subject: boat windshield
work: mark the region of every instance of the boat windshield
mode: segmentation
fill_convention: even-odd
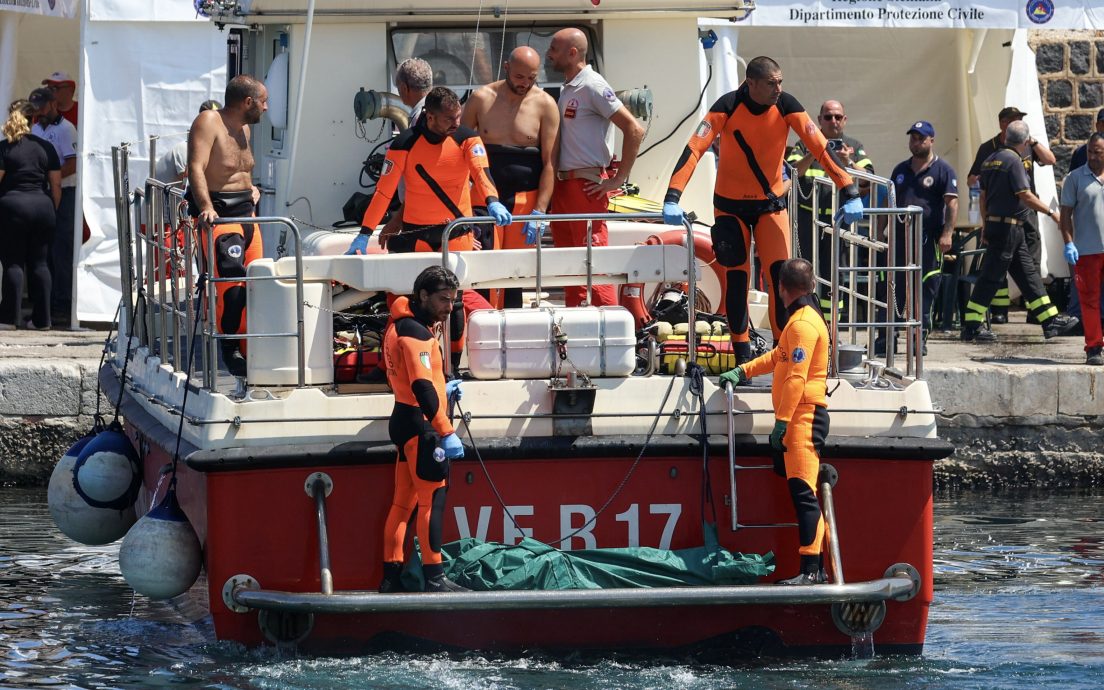
[[[394,29],[390,35],[391,55],[396,65],[409,57],[425,59],[433,67],[433,85],[449,87],[460,93],[504,77],[502,66],[504,59],[514,49],[520,46],[530,46],[544,58],[554,33],[565,25],[530,25],[525,27],[507,26],[504,31],[501,27],[427,27]],[[558,88],[564,82],[562,73],[549,68],[543,61],[537,79],[537,86]],[[590,27],[579,26],[588,36],[590,46],[587,61],[597,66],[594,47],[597,43]]]

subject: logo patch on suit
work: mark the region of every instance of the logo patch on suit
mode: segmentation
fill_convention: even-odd
[[[476,156],[486,156],[486,152],[485,148],[481,145],[477,144],[472,148],[472,154]]]
[[[926,188],[930,188],[933,185],[934,181],[933,177],[929,175],[923,178],[921,182],[922,186]]]
[[[385,176],[391,173],[394,168],[394,164],[392,160],[385,158],[382,168],[381,176]]]
[[[807,356],[806,351],[800,346],[795,348],[792,354],[792,361],[795,363],[800,363],[806,360]]]
[[[419,355],[419,359],[420,361],[426,369],[431,369],[431,365],[430,356],[429,352],[420,352]]]
[[[607,101],[612,102],[616,100],[616,96],[612,89],[607,87],[602,94]]]
[[[708,136],[711,131],[711,124],[707,121],[703,120],[699,125],[696,131],[694,136],[701,138]]]
[[[231,245],[227,250],[227,254],[232,258],[237,259],[242,256],[243,250],[240,245]]]
[[[898,174],[895,179],[896,184],[903,184],[905,180],[905,178],[904,174]]]
[[[579,103],[577,98],[571,98],[566,105],[563,117],[569,119],[574,119],[576,116]]]

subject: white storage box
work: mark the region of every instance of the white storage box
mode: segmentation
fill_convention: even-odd
[[[600,307],[482,310],[471,313],[467,328],[467,352],[470,371],[476,379],[539,379],[554,376],[559,359],[553,337],[553,323],[559,323],[567,336],[567,355],[577,370],[591,377],[622,377],[630,375],[635,367],[635,326],[633,316],[623,306]],[[574,369],[565,361],[561,368],[561,376]]]

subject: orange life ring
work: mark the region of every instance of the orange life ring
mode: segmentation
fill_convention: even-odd
[[[646,302],[643,283],[622,284],[619,294],[619,304],[632,313],[635,319],[637,328],[641,328],[652,319]],[[707,235],[694,232],[694,249],[697,260],[711,267],[720,285],[720,298],[717,313],[724,314],[724,296],[726,292],[726,270],[716,262],[711,240]],[[652,235],[643,243],[646,245],[684,245],[685,230],[671,230]]]

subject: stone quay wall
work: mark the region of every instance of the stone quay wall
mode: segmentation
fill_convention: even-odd
[[[1057,159],[1055,174],[1059,184],[1069,171],[1069,160],[1074,150],[1084,143],[1095,130],[1096,115],[1104,106],[1104,32],[1090,31],[1048,31],[1031,31],[1029,43],[1036,53],[1036,64],[1048,138]]]

